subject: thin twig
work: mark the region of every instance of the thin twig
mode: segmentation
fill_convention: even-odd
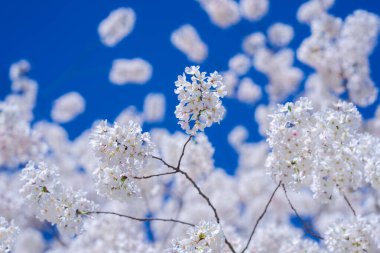
[[[254,234],[258,225],[265,215],[269,206],[273,199],[275,195],[275,194],[280,186],[281,184],[281,180],[275,189],[274,189],[273,193],[272,193],[270,198],[266,205],[264,210],[256,222],[253,229],[251,233],[248,241],[246,245],[242,251],[240,252],[243,253],[247,250]]]
[[[193,136],[190,136],[186,142],[185,143],[183,147],[182,152],[178,161],[177,168],[178,170],[180,167],[181,163],[183,156],[184,156],[186,147],[188,143],[189,143]]]
[[[147,179],[155,177],[163,176],[165,175],[176,174],[177,172],[178,171],[173,171],[171,172],[162,173],[158,174],[155,174],[147,176],[135,177],[132,178],[136,179]]]
[[[96,211],[92,212],[88,212],[85,214],[108,214],[115,215],[121,217],[130,219],[143,222],[150,221],[156,221],[171,222],[178,223],[194,227],[195,226],[194,224],[179,220],[175,219],[154,218],[139,218],[127,215],[117,213],[109,211]]]
[[[354,215],[354,216],[358,216],[356,214],[356,212],[348,199],[344,193],[343,195],[346,202],[350,208]]]
[[[282,187],[284,191],[286,198],[291,208],[296,215],[299,220],[301,221],[305,232],[312,236],[313,237],[322,240],[324,240],[324,238],[314,233],[309,227],[306,223],[301,217],[296,209],[291,202],[289,197],[288,196],[287,191],[284,184],[282,184]]]
[[[204,198],[209,206],[210,206],[214,213],[215,218],[218,224],[220,223],[220,219],[215,207],[214,206],[211,202],[208,196],[206,196],[197,184],[188,174],[188,173],[180,169],[178,169],[178,172],[184,175],[191,184],[195,187],[199,194],[200,195]]]
[[[173,166],[169,164],[164,160],[163,159],[156,156],[152,156],[152,158],[160,161],[169,168],[176,170],[176,167]]]
[[[184,175],[189,182],[193,185],[198,192],[198,193],[202,198],[206,200],[207,204],[209,205],[213,212],[216,220],[218,224],[220,224],[220,220],[219,216],[215,207],[211,202],[208,196],[203,193],[203,192],[194,180],[190,177],[188,173],[180,169],[181,161],[184,156],[187,144],[189,143],[193,136],[190,136],[184,145],[178,162],[177,167],[175,167],[170,165],[165,161],[161,158],[154,156],[151,157],[158,160],[159,160],[165,164],[168,167],[172,169],[176,172],[178,172]],[[232,245],[228,240],[229,239],[225,238],[225,242],[230,249],[233,253],[236,253]]]

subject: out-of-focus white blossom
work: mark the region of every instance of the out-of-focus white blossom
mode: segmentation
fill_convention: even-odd
[[[27,252],[40,253],[44,252],[45,244],[44,240],[41,233],[35,229],[29,228],[27,229],[22,230],[18,236],[12,251],[14,253],[23,253]]]
[[[298,87],[303,77],[303,72],[298,68],[292,66],[294,61],[294,52],[289,49],[285,49],[278,51],[280,52],[275,53],[266,48],[261,48],[263,49],[258,50],[254,58],[254,65],[256,69],[263,73],[267,75],[269,82],[266,87],[266,90],[269,95],[269,99],[273,102],[277,102],[282,100],[286,98],[289,94],[293,93]]]
[[[87,220],[84,225],[86,232],[76,237],[72,243],[68,247],[61,251],[53,251],[48,253],[75,253],[79,252],[86,253],[110,252],[114,253],[118,252],[149,253],[157,252],[147,243],[144,237],[143,230],[139,228],[138,224],[132,224],[133,221],[129,221],[120,217],[107,215],[108,216],[98,216]]]
[[[109,76],[110,82],[116,85],[125,85],[130,83],[133,84],[143,84],[149,81],[151,78],[153,70],[150,63],[140,58],[136,58],[132,59],[117,59],[113,61],[112,67]]]
[[[138,194],[139,190],[133,179],[145,164],[148,158],[152,155],[153,145],[151,142],[149,133],[142,133],[142,128],[131,120],[128,125],[120,125],[116,123],[112,126],[109,126],[106,121],[102,121],[94,128],[91,138],[91,145],[94,152],[100,161],[99,167],[95,172],[97,190],[99,194],[104,195],[112,199],[125,200],[134,195]]]
[[[189,24],[187,24],[182,26],[176,30],[171,34],[171,42],[175,47],[186,55],[188,59],[194,62],[199,63],[203,62],[207,58],[208,52],[208,47],[201,39],[195,28]]]
[[[143,114],[137,111],[136,107],[134,106],[129,106],[123,110],[116,118],[115,122],[116,122],[120,125],[128,125],[130,120],[140,125],[144,124],[143,123]]]
[[[241,80],[237,93],[237,98],[242,102],[252,104],[258,101],[262,96],[261,88],[256,84],[250,78],[246,77]]]
[[[180,104],[176,106],[175,114],[178,119],[182,129],[186,131],[187,134],[194,135],[199,131],[203,131],[205,127],[210,127],[215,122],[219,122],[224,118],[225,109],[222,105],[220,98],[224,97],[226,94],[225,86],[222,81],[222,76],[215,72],[206,77],[206,72],[199,72],[199,65],[185,68],[185,73],[178,76],[178,79],[175,83],[176,87],[175,92],[178,96]],[[191,82],[186,80],[186,74],[191,76]]]
[[[98,32],[100,37],[103,44],[107,46],[112,47],[119,43],[121,40],[131,33],[135,25],[136,15],[133,9],[129,8],[122,7],[115,10],[110,13],[107,18],[106,18],[99,24],[98,28]]]
[[[229,97],[233,97],[235,94],[235,89],[238,84],[239,80],[237,75],[232,71],[227,71],[222,73],[223,78],[223,82],[226,88],[226,92],[227,92],[226,96]]]
[[[315,68],[324,83],[335,93],[340,94],[347,91],[350,98],[355,104],[362,106],[367,106],[375,101],[377,97],[378,91],[370,77],[370,70],[368,58],[374,48],[380,29],[380,20],[377,15],[361,10],[357,10],[343,21],[332,16],[324,15],[311,23],[312,27],[312,33],[310,37],[304,40],[299,49],[297,54],[299,59],[303,62]]]
[[[266,44],[266,39],[264,34],[260,32],[256,32],[247,36],[243,39],[242,47],[244,52],[252,56],[255,55],[258,50],[264,48]]]
[[[238,125],[232,129],[228,136],[228,141],[230,145],[236,149],[242,145],[246,140],[248,137],[248,131],[244,126],[240,125]]]
[[[254,237],[253,242],[251,249],[253,252],[262,253],[272,252],[285,253],[305,253],[303,252],[312,253],[320,253],[322,252],[317,243],[307,239],[303,239],[302,236],[301,231],[285,225],[277,226],[274,224],[270,224],[263,228],[258,229],[257,233]]]
[[[24,77],[30,70],[31,68],[30,63],[26,60],[23,59],[19,61],[12,64],[10,68],[9,75],[10,79],[13,81],[15,81],[19,79]]]
[[[147,122],[156,122],[160,121],[164,118],[166,105],[165,104],[165,97],[163,94],[157,93],[150,93],[145,97],[144,104],[144,120]]]
[[[55,99],[54,104],[51,112],[51,116],[53,120],[59,123],[64,123],[68,122],[72,120],[80,114],[84,112],[85,108],[85,101],[84,99],[79,93],[75,92],[70,92],[60,97],[56,100]]]
[[[230,70],[231,70],[238,75],[242,75],[246,74],[249,70],[251,66],[251,63],[250,58],[243,54],[237,54],[229,60],[228,65]]]
[[[306,2],[300,6],[297,12],[297,18],[299,22],[304,23],[309,23],[314,20],[320,17],[330,8],[331,8],[335,1],[336,0],[308,0],[310,1]]]
[[[289,25],[281,23],[274,23],[268,30],[268,37],[271,44],[275,46],[282,47],[286,46],[290,43],[293,38],[294,34],[294,32],[293,28]]]
[[[21,194],[30,205],[36,213],[37,218],[51,222],[53,224],[57,224],[59,231],[65,235],[72,236],[81,232],[83,224],[83,216],[92,211],[96,208],[95,204],[85,198],[85,194],[81,192],[76,192],[71,188],[63,186],[59,180],[58,168],[54,167],[49,167],[44,163],[35,164],[34,162],[29,162],[22,171],[20,179],[24,184],[20,190]]]
[[[19,228],[13,225],[13,222],[9,223],[5,218],[0,216],[0,252],[2,252],[6,253],[11,252],[14,243],[19,232]]]
[[[15,168],[19,165],[27,162],[31,159],[40,159],[46,153],[46,145],[41,139],[40,134],[31,127],[30,123],[33,117],[32,110],[34,106],[37,87],[37,85],[34,81],[24,78],[14,82],[12,86],[13,93],[7,96],[4,101],[0,101],[0,167],[10,168],[11,169]]]
[[[330,251],[336,253],[374,253],[379,252],[380,248],[379,247],[378,235],[376,231],[380,221],[378,217],[375,216],[371,217],[356,217],[352,219],[345,221],[341,220],[336,222],[329,227],[325,233],[325,238],[324,242]]]
[[[214,24],[222,28],[226,28],[232,26],[240,21],[240,17],[239,6],[237,2],[233,0],[198,0],[203,8],[207,13]]]
[[[240,0],[240,9],[243,17],[250,21],[256,21],[260,19],[267,14],[269,7],[269,0]]]
[[[167,253],[213,253],[222,252],[225,243],[224,241],[225,239],[224,234],[219,224],[213,222],[207,221],[202,221],[194,228],[192,228],[187,231],[187,238],[180,240],[174,240],[170,249],[166,250]]]

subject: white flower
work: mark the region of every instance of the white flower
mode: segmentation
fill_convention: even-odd
[[[131,120],[128,125],[119,125],[116,123],[112,126],[107,125],[107,121],[103,121],[95,127],[91,137],[91,145],[95,154],[100,160],[100,167],[95,171],[97,189],[99,194],[107,196],[113,199],[125,200],[129,197],[138,193],[139,191],[132,179],[144,166],[148,158],[152,155],[153,145],[151,142],[149,133],[142,133],[142,128]]]
[[[94,211],[95,207],[95,204],[85,198],[85,194],[81,192],[77,192],[70,188],[63,186],[59,180],[58,168],[54,167],[49,167],[49,169],[45,163],[36,164],[30,161],[22,171],[21,176],[21,180],[24,184],[20,190],[21,194],[30,205],[35,210],[37,218],[48,221],[57,225],[60,232],[69,236],[72,236],[81,232],[83,223],[83,216],[89,212]]]
[[[135,12],[130,8],[126,8],[122,7],[115,10],[111,12],[107,18],[102,21],[99,25],[98,30],[99,35],[103,44],[110,47],[113,47],[129,34],[131,33],[134,27],[135,22],[136,18]]]
[[[24,60],[21,60],[12,64],[10,68],[9,75],[9,76],[12,81],[16,81],[21,78],[22,78],[29,72],[31,68],[30,63],[26,60],[22,59]]]
[[[201,221],[195,228],[191,228],[187,233],[188,237],[182,240],[174,240],[172,243],[172,247],[165,252],[172,253],[217,253],[222,252],[225,243],[224,241],[225,239],[221,226],[213,222],[207,221]]]
[[[0,216],[0,252],[2,252],[6,253],[11,252],[14,243],[19,232],[19,228],[13,225],[13,222],[9,223],[7,221],[5,218]]]
[[[175,47],[186,55],[188,59],[194,62],[200,63],[204,61],[207,57],[208,53],[208,48],[206,44],[202,41],[199,35],[194,27],[188,24],[186,24],[175,30],[171,35],[171,42]]]
[[[368,155],[363,148],[362,153],[358,142],[362,136],[358,133],[362,117],[352,103],[339,102],[330,108],[317,112],[314,111],[309,100],[302,98],[294,104],[288,103],[279,107],[277,111],[271,115],[272,119],[268,134],[268,141],[272,150],[268,157],[266,165],[271,175],[291,188],[297,188],[301,186],[310,186],[315,198],[328,202],[332,197],[335,188],[342,193],[348,187],[356,189],[362,186],[365,173],[363,169],[363,161],[368,161]],[[377,170],[370,168],[369,170],[374,172]]]
[[[85,108],[85,101],[84,99],[79,93],[75,92],[70,92],[60,97],[56,100],[55,100],[53,108],[51,112],[51,116],[53,120],[59,123],[65,123],[70,121],[74,119],[75,117],[84,112]]]
[[[325,233],[325,238],[324,242],[330,251],[336,253],[374,253],[379,252],[378,243],[375,236],[379,236],[374,234],[379,223],[379,217],[354,217],[356,218],[345,221],[341,220],[336,222],[329,227]]]
[[[206,77],[206,72],[199,72],[199,65],[185,68],[185,74],[178,76],[178,79],[175,83],[176,87],[175,92],[178,96],[180,103],[176,108],[175,112],[176,116],[180,121],[179,123],[184,130],[190,135],[194,135],[199,131],[203,131],[205,127],[210,127],[215,122],[219,122],[224,118],[225,109],[222,105],[220,99],[226,95],[225,86],[222,81],[222,76],[215,72]],[[191,75],[191,82],[186,80],[186,74]]]
[[[110,82],[116,85],[123,85],[131,83],[134,84],[139,84],[141,85],[147,82],[151,79],[153,69],[150,63],[140,58],[135,58],[133,59],[117,59],[113,61],[112,67],[109,76]]]

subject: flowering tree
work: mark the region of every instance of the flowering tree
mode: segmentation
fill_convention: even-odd
[[[66,130],[58,124],[70,121],[85,110],[85,99],[74,91],[56,99],[51,114],[54,122],[42,121],[34,122],[32,112],[36,101],[37,83],[27,76],[31,66],[25,59],[15,63],[10,68],[12,91],[0,104],[0,252],[103,252],[232,253],[296,252],[373,253],[380,252],[380,108],[373,119],[364,120],[357,107],[367,107],[376,101],[378,91],[370,76],[369,56],[375,46],[380,27],[380,17],[360,9],[343,20],[328,13],[328,9],[334,4],[332,0],[310,0],[300,7],[297,15],[298,21],[310,25],[311,33],[297,49],[297,59],[313,68],[315,72],[306,78],[305,89],[297,93],[304,72],[293,66],[294,52],[287,47],[294,35],[293,27],[277,22],[268,29],[267,37],[259,31],[243,38],[242,51],[230,59],[228,71],[205,73],[197,66],[186,67],[173,86],[178,98],[175,114],[182,131],[171,133],[165,129],[142,130],[144,122],[162,121],[165,110],[165,97],[161,94],[149,94],[144,100],[144,113],[139,113],[132,107],[126,108],[112,124],[106,120],[94,122],[93,127],[72,141],[68,139]],[[217,123],[221,123],[227,111],[222,100],[233,99],[250,104],[257,103],[264,93],[268,96],[268,104],[256,106],[255,118],[266,141],[247,143],[248,131],[244,126],[236,126],[226,138],[239,155],[238,167],[234,176],[228,175],[224,170],[215,168],[213,159],[214,149],[204,132]],[[264,16],[269,8],[268,0],[198,0],[215,25],[224,28],[237,24],[242,18],[254,21]],[[136,15],[132,8],[119,8],[100,23],[98,31],[103,44],[112,47],[133,31]],[[118,86],[132,83],[143,84],[152,76],[152,67],[146,60],[138,59],[115,59],[110,72],[110,81]],[[193,26],[185,25],[172,33],[171,42],[192,61],[200,63],[207,57],[207,47]],[[246,74],[252,66],[267,76],[265,92]],[[50,231],[51,238],[42,238],[41,231]],[[291,94],[296,96],[293,102],[285,102]]]

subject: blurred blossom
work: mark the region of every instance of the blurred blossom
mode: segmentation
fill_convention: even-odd
[[[136,58],[132,59],[118,59],[114,60],[110,72],[109,76],[110,82],[116,85],[137,84],[141,85],[147,82],[151,79],[153,69],[150,63],[140,58]]]
[[[115,10],[110,13],[108,17],[101,22],[98,27],[98,32],[101,40],[103,44],[107,46],[112,47],[119,43],[123,39],[131,33],[135,25],[136,15],[133,9],[129,8],[122,7]]]
[[[171,34],[171,42],[175,47],[186,55],[188,59],[194,62],[199,63],[203,62],[207,58],[208,52],[208,48],[206,44],[202,41],[199,35],[194,27],[188,24],[182,26],[176,30]]]
[[[84,99],[79,93],[75,92],[70,92],[60,97],[56,100],[55,99],[54,104],[51,112],[51,116],[53,120],[59,123],[64,123],[68,122],[72,120],[80,114],[84,112],[85,108],[85,101]]]
[[[157,93],[150,93],[145,97],[144,104],[144,120],[147,122],[158,122],[163,120],[165,113],[166,106],[165,103],[165,97],[163,94]]]

